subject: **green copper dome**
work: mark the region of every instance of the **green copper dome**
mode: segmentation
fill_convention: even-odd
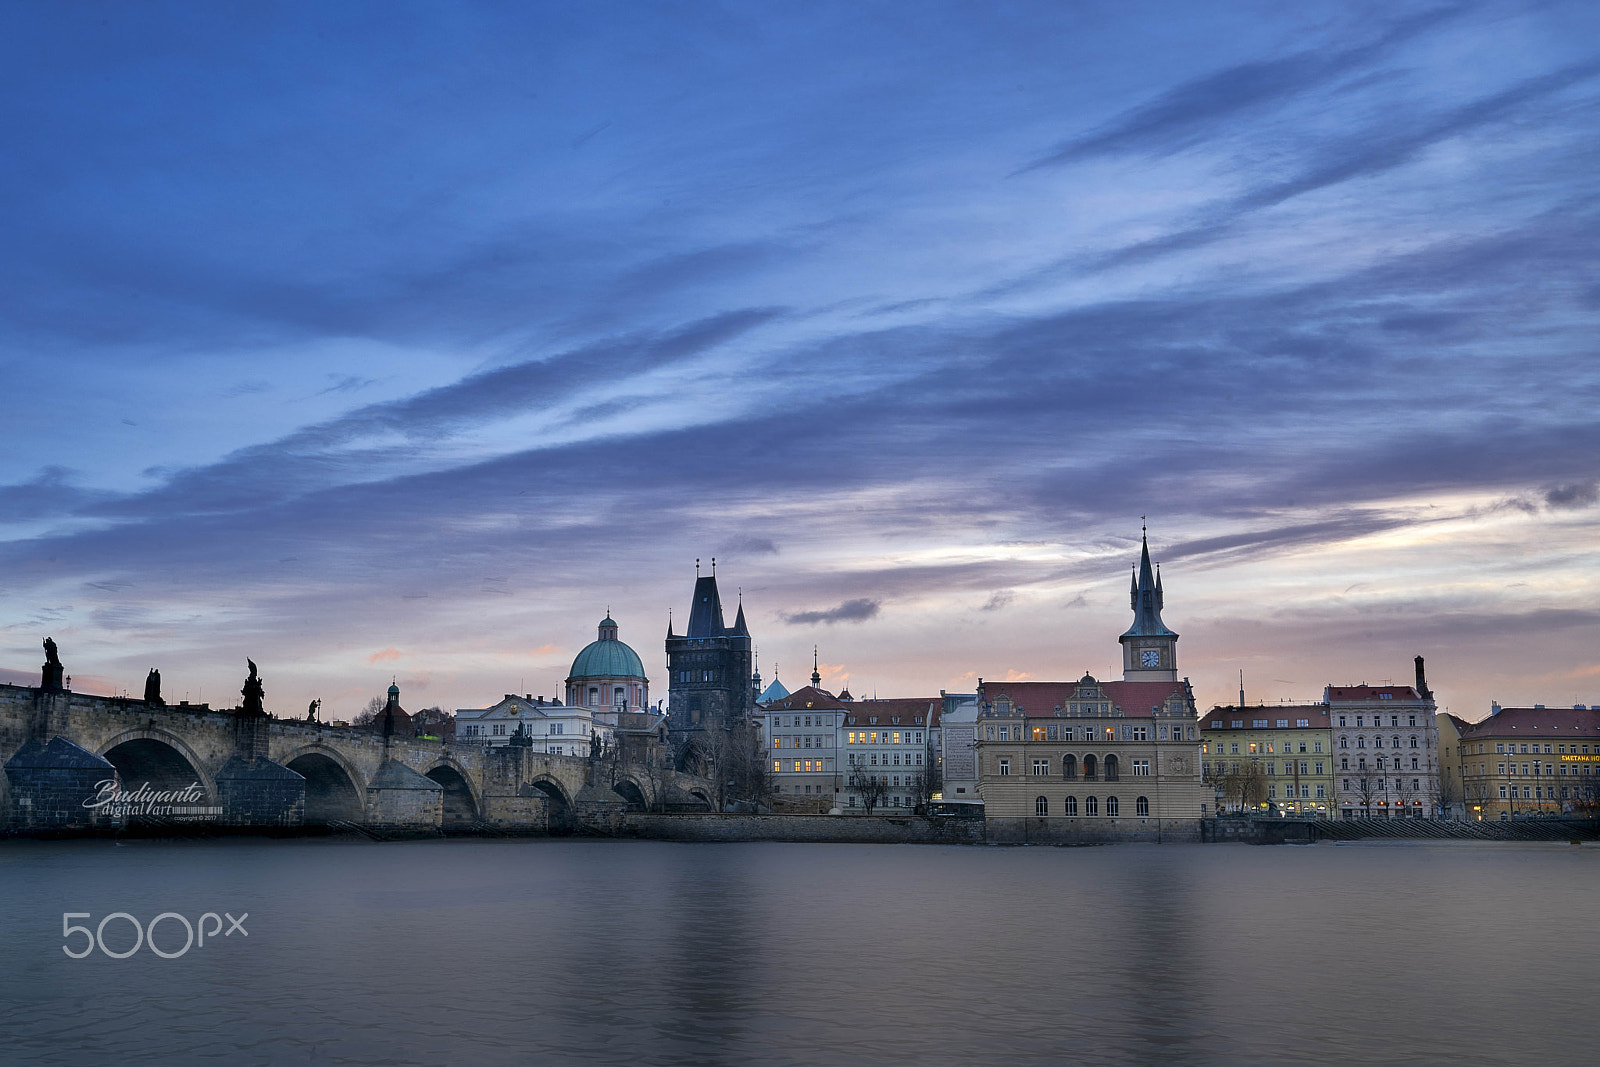
[[[641,660],[632,648],[617,638],[617,624],[608,616],[599,626],[599,639],[586,646],[573,661],[568,681],[588,678],[646,678]]]

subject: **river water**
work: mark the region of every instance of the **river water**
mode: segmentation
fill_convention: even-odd
[[[1595,986],[1600,974],[1600,847],[1537,843],[1362,843],[1270,848],[1230,845],[1028,848],[459,839],[385,844],[328,840],[0,843],[0,1063],[11,1064],[826,1064],[1588,1064],[1596,1061]],[[62,936],[63,911],[92,928],[118,910],[147,923],[159,914],[242,916],[244,928],[166,960],[144,946],[123,960],[80,951],[87,935]],[[136,944],[132,924],[117,917],[101,930],[106,950],[123,953]],[[186,941],[182,923],[167,918],[153,930],[157,948],[175,954]]]

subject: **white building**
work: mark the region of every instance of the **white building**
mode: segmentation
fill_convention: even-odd
[[[1423,676],[1422,661],[1418,656],[1416,686],[1327,686],[1324,699],[1331,719],[1335,762],[1336,808],[1341,818],[1435,818],[1440,816],[1437,708]]]
[[[499,746],[509,744],[520,728],[530,739],[535,749],[549,754],[586,756],[590,753],[592,737],[598,737],[603,745],[609,744],[616,717],[602,709],[565,705],[539,697],[506,694],[497,704],[481,709],[458,709],[455,713],[457,743]]]
[[[822,813],[838,806],[843,780],[838,760],[839,737],[847,703],[811,684],[758,708],[756,720],[763,733],[770,757],[774,792],[790,802],[797,800],[803,805],[809,798]]]

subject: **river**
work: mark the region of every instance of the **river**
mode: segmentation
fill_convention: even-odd
[[[331,840],[0,842],[0,922],[6,961],[0,980],[0,1064],[648,1065],[847,1064],[1585,1064],[1595,1062],[1594,997],[1600,966],[1600,847],[1521,843],[1357,843],[1275,848],[1227,845],[1031,848],[454,839],[385,844]],[[168,917],[152,931],[156,943],[114,960],[97,947],[73,960],[111,912],[149,920],[170,911],[209,931],[205,945],[186,950],[183,922]],[[100,930],[106,951],[123,953],[136,944],[132,923],[115,917]],[[89,932],[63,936],[63,912],[86,913]]]

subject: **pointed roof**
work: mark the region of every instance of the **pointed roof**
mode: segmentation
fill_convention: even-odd
[[[741,596],[735,623],[733,629],[733,634],[737,636],[749,636],[749,631],[746,622],[742,604],[742,598]]]
[[[1137,575],[1131,587],[1130,594],[1131,607],[1135,614],[1133,625],[1121,636],[1128,637],[1155,636],[1178,636],[1163,624],[1160,614],[1164,598],[1159,576],[1152,566],[1148,546],[1147,534],[1142,534],[1141,558]]]
[[[697,578],[691,616],[685,636],[689,638],[711,638],[723,636],[726,630],[720,598],[714,575],[704,575]]]
[[[757,703],[764,704],[782,699],[791,695],[786,687],[775,677],[757,699]]]

